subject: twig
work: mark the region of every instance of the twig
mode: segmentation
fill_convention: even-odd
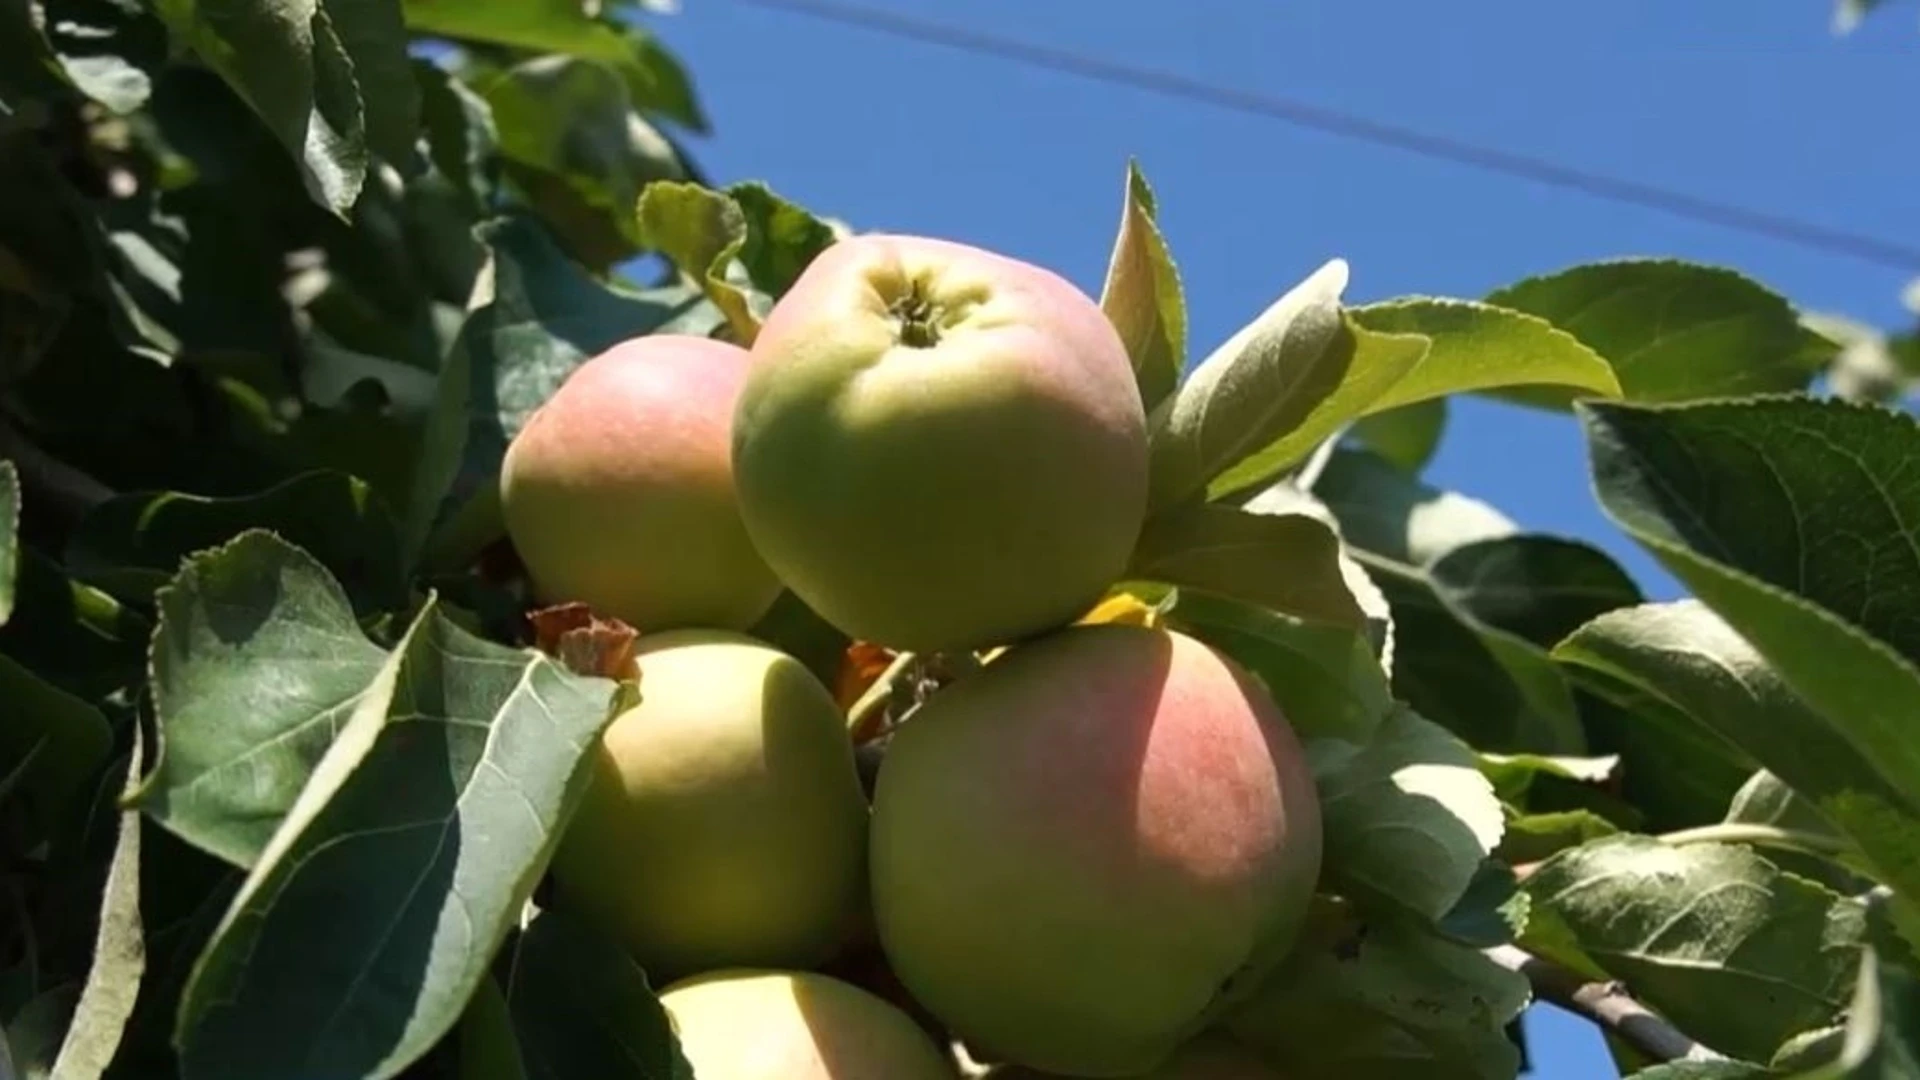
[[[849,710],[847,721],[853,741],[857,744],[867,740],[878,734],[898,681],[915,667],[919,658],[913,652],[900,652]]]
[[[1610,1031],[1658,1062],[1724,1060],[1724,1056],[1701,1044],[1637,1001],[1620,982],[1588,980],[1579,974],[1509,944],[1488,949],[1485,954],[1496,963],[1527,978],[1536,996],[1584,1017]]]

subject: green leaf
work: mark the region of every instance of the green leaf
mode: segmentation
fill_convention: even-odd
[[[636,28],[624,27],[593,13],[595,7],[572,0],[521,0],[511,3],[479,3],[466,0],[404,0],[405,19],[413,29],[461,41],[489,44],[540,53],[557,53],[603,62],[621,74],[636,105],[665,116],[696,131],[706,131],[706,122],[680,62],[653,38]]]
[[[1368,742],[1394,707],[1387,676],[1366,636],[1352,629],[1302,620],[1253,605],[1201,592],[1174,591],[1163,601],[1160,612],[1168,625],[1188,633],[1229,656],[1262,680],[1300,736],[1344,739],[1356,743]]]
[[[333,25],[351,65],[351,75],[363,105],[367,147],[407,176],[415,172],[415,142],[420,132],[421,110],[419,91],[408,50],[409,38],[400,4],[393,0],[317,0],[317,5]]]
[[[1437,930],[1452,940],[1482,948],[1510,944],[1525,931],[1531,902],[1527,894],[1519,890],[1517,874],[1512,866],[1496,858],[1488,858],[1481,863],[1467,889],[1455,904],[1436,924]]]
[[[1371,452],[1336,449],[1312,487],[1313,493],[1335,514],[1346,542],[1373,555],[1417,570],[1456,547],[1476,541],[1515,535],[1519,526],[1486,502],[1426,484]]]
[[[1746,1062],[1727,1060],[1710,1060],[1706,1061],[1685,1061],[1665,1063],[1632,1072],[1627,1080],[1762,1080],[1775,1075],[1766,1067]]]
[[[77,89],[115,114],[128,115],[147,102],[156,76],[166,61],[166,30],[144,5],[114,0],[45,0],[23,6],[40,8],[42,39],[67,80]]]
[[[1364,746],[1340,740],[1315,740],[1307,746],[1319,790],[1328,853],[1323,874],[1334,886],[1391,902],[1429,920],[1438,920],[1460,900],[1482,863],[1500,841],[1505,821],[1491,784],[1479,771],[1473,751],[1448,731],[1400,705]]]
[[[1920,818],[1912,788],[1902,789],[1881,776],[1869,754],[1848,738],[1848,717],[1816,712],[1746,640],[1704,604],[1690,600],[1625,609],[1605,615],[1581,628],[1556,648],[1555,655],[1569,665],[1629,684],[1660,699],[1740,750],[1813,802],[1819,812],[1853,840],[1876,875],[1912,902],[1920,899]]]
[[[1489,295],[1488,302],[1536,315],[1579,339],[1610,362],[1628,401],[1663,401],[1800,389],[1808,384],[1815,368],[1807,362],[1807,335],[1787,300],[1748,278],[1728,270],[1671,260],[1636,259],[1587,264],[1517,283]],[[1568,395],[1531,391],[1504,396],[1565,408]]]
[[[266,529],[299,547],[343,582],[362,613],[399,606],[406,601],[406,582],[401,568],[397,525],[366,483],[343,473],[313,471],[256,494],[231,497],[207,497],[175,492],[125,494],[103,503],[84,519],[69,543],[69,563],[80,576],[126,600],[147,603],[193,553],[213,547],[248,529]]]
[[[1448,418],[1447,397],[1436,397],[1363,416],[1354,422],[1349,431],[1349,437],[1397,467],[1410,473],[1418,474],[1430,460],[1442,441]]]
[[[1150,413],[1151,461],[1150,510],[1157,512],[1183,502],[1237,464],[1257,454],[1298,426],[1314,406],[1337,388],[1354,360],[1356,340],[1341,316],[1340,295],[1348,281],[1347,263],[1336,259],[1321,267],[1202,360],[1179,387]],[[1257,479],[1266,479],[1286,463],[1262,469]]]
[[[1399,1080],[1410,1075],[1435,1080],[1510,1080],[1519,1072],[1519,1055],[1505,1028],[1530,1000],[1527,980],[1487,958],[1481,951],[1440,936],[1408,919],[1367,917],[1324,899],[1316,905],[1293,956],[1258,992],[1226,1018],[1226,1028],[1238,1039],[1258,1051],[1279,1073],[1295,1080]]]
[[[728,195],[693,183],[663,182],[651,186],[642,194],[637,211],[642,245],[664,253],[724,313],[735,340],[749,345],[757,334],[766,300],[753,298],[727,271],[747,242],[750,228],[741,205]]]
[[[1849,1080],[1909,1080],[1920,1075],[1920,975],[1889,962],[1876,948],[1864,950],[1854,991],[1848,1005],[1848,1018],[1838,1058],[1830,1068],[1810,1071],[1813,1078],[1845,1077]]]
[[[462,1016],[458,1028],[458,1080],[529,1080],[519,1042],[514,1031],[506,1000],[494,977],[482,979]]]
[[[355,76],[355,58],[350,54],[333,11],[334,0],[157,0],[157,7],[180,42],[191,46],[249,105],[293,157],[311,198],[343,219],[357,199],[369,169],[366,104]]]
[[[1610,364],[1580,340],[1549,321],[1508,307],[1461,300],[1415,297],[1352,308],[1357,324],[1382,334],[1426,336],[1433,345],[1419,366],[1368,405],[1369,413],[1456,393],[1525,385],[1548,385],[1602,397],[1618,397],[1622,389]]]
[[[476,220],[485,217],[496,182],[494,158],[499,144],[498,131],[486,100],[455,76],[427,60],[416,60],[414,70],[421,102],[421,118],[429,157],[438,173],[457,191],[459,204],[469,219]]]
[[[767,185],[757,182],[745,182],[729,186],[725,191],[741,211],[747,225],[746,240],[737,254],[748,279],[771,300],[784,294],[817,255],[835,242],[838,236],[832,226],[801,207],[779,196]]]
[[[0,697],[8,721],[0,726],[0,777],[6,777],[7,794],[0,796],[0,803],[28,841],[41,840],[66,827],[92,794],[97,775],[112,748],[112,734],[106,719],[95,707],[39,678],[30,670],[0,653]]]
[[[146,971],[146,942],[141,910],[141,814],[136,808],[118,811],[119,829],[102,890],[89,970],[49,1080],[100,1080],[113,1062],[133,1013]],[[143,754],[142,740],[137,723],[122,790],[129,793],[139,784]]]
[[[513,166],[510,172],[550,221],[561,223],[571,246],[590,266],[608,266],[636,255],[647,242],[633,211],[645,187],[658,180],[684,180],[688,173],[674,145],[632,110],[627,87],[613,68],[601,62],[562,55],[541,55],[516,64],[477,84],[491,110],[501,152]]]
[[[1154,194],[1136,161],[1130,161],[1120,225],[1109,261],[1100,304],[1128,349],[1145,408],[1151,413],[1177,386],[1185,363],[1187,326],[1186,305],[1179,276],[1168,246],[1156,222],[1157,206]]]
[[[1841,839],[1832,822],[1808,799],[1802,796],[1772,772],[1763,769],[1756,772],[1731,800],[1724,822],[1767,825],[1837,841]]]
[[[0,460],[0,626],[4,626],[10,619],[15,603],[15,594],[19,560],[18,532],[20,515],[20,493],[17,469],[11,460]]]
[[[516,215],[490,222],[477,231],[490,250],[489,282],[465,320],[449,356],[417,466],[416,498],[405,520],[405,547],[412,565],[438,525],[459,523],[459,513],[481,493],[495,491],[499,464],[512,435],[576,367],[619,342],[648,333],[710,333],[718,324],[717,312],[691,287],[672,287],[637,293],[613,291],[589,277],[559,249],[538,222]]]
[[[1601,838],[1617,834],[1620,830],[1612,821],[1590,810],[1565,810],[1523,814],[1509,814],[1501,843],[1496,850],[1496,857],[1512,865],[1538,862],[1566,849],[1580,846]]]
[[[1133,577],[1244,600],[1287,615],[1354,629],[1365,629],[1368,619],[1350,590],[1340,565],[1340,539],[1325,522],[1304,514],[1263,514],[1217,505],[1191,504],[1149,519],[1137,543],[1129,573]]]
[[[140,679],[149,626],[143,618],[101,591],[69,579],[56,563],[29,548],[18,548],[19,564],[13,617],[0,631],[0,653],[11,657],[49,683],[85,701],[96,702]]]
[[[581,767],[610,714],[613,683],[571,675],[539,654],[492,644],[455,628],[430,601],[375,678],[260,857],[196,966],[181,1003],[176,1037],[186,1080],[296,1075],[392,1078],[421,1057],[456,1023],[538,880],[590,774]],[[251,611],[253,619],[271,619],[277,608]]]
[[[668,1017],[642,969],[628,955],[583,922],[551,909],[535,917],[514,948],[506,994],[532,1080],[564,1080],[571,1077],[592,1077],[598,1080],[695,1080],[692,1068],[683,1056]]]
[[[1898,790],[1920,792],[1920,743],[1912,721],[1920,707],[1920,535],[1920,478],[1908,466],[1920,449],[1920,427],[1912,418],[1875,407],[1793,397],[1674,406],[1589,406],[1583,411],[1600,498],[1606,511],[1736,630]]]
[[[1527,948],[1593,977],[1617,977],[1633,987],[1636,997],[1708,1046],[1739,1059],[1766,1060],[1787,1037],[1829,1021],[1843,1005],[1854,978],[1865,930],[1865,906],[1809,881],[1782,872],[1747,847],[1721,844],[1671,846],[1644,836],[1622,835],[1563,852],[1539,867],[1523,884],[1533,901]]]
[[[152,692],[161,746],[157,766],[137,798],[145,812],[182,839],[237,866],[254,866],[340,732],[367,703],[369,685],[383,668],[384,654],[360,631],[345,593],[313,557],[266,532],[249,530],[217,549],[195,555],[158,597],[160,616],[152,647]]]
[[[1480,769],[1493,785],[1496,793],[1502,800],[1520,802],[1536,778],[1543,776],[1555,777],[1584,784],[1600,784],[1612,778],[1619,764],[1619,756],[1577,757],[1488,753],[1477,754]]]

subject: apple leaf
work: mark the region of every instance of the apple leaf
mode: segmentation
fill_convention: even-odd
[[[1480,864],[1466,890],[1450,910],[1435,923],[1436,929],[1451,940],[1481,948],[1510,944],[1525,931],[1531,900],[1518,886],[1518,876],[1512,866],[1492,856]]]
[[[1177,268],[1156,220],[1157,208],[1155,197],[1137,162],[1130,162],[1119,230],[1111,253],[1100,304],[1128,349],[1145,408],[1151,413],[1177,386],[1184,368],[1187,344],[1186,305]]]
[[[1235,466],[1258,455],[1298,426],[1318,404],[1339,386],[1356,359],[1357,338],[1343,317],[1339,299],[1349,276],[1346,262],[1334,259],[1304,280],[1197,364],[1185,380],[1150,413],[1150,510],[1157,512],[1185,501]],[[1261,467],[1259,478],[1268,478],[1287,463],[1281,460],[1272,468]]]
[[[490,976],[481,980],[461,1017],[457,1031],[459,1072],[457,1080],[531,1080],[504,995],[494,977]]]
[[[1819,366],[1809,348],[1810,335],[1785,299],[1743,275],[1724,269],[1665,259],[1631,259],[1588,264],[1519,282],[1490,294],[1487,302],[1538,316],[1580,340],[1611,363],[1626,400],[1648,402],[1803,389]],[[1571,401],[1566,393],[1530,388],[1501,396],[1563,408]]]
[[[586,5],[574,0],[519,0],[513,3],[476,3],[457,0],[403,0],[404,18],[412,29],[460,41],[504,46],[540,53],[555,53],[594,60],[610,66],[624,78],[634,105],[659,114],[696,132],[704,132],[708,125],[683,66],[656,39],[637,28],[617,24],[594,13],[598,5]]]
[[[1360,743],[1368,742],[1394,707],[1388,679],[1367,637],[1353,628],[1307,621],[1244,602],[1206,593],[1174,589],[1160,601],[1159,616],[1165,623],[1211,645],[1259,677],[1300,736],[1338,738]]]
[[[389,134],[400,127],[398,119],[368,117],[417,102],[402,35],[370,24],[379,5],[360,0],[318,0],[296,6],[260,0],[221,4],[207,0],[162,0],[156,6],[174,34],[228,81],[292,156],[313,199],[345,221],[358,198],[370,166],[368,139],[370,126]],[[372,75],[404,75],[399,85],[371,84],[366,88],[393,95],[391,100],[370,101],[355,74],[363,67]]]
[[[749,227],[743,210],[731,196],[694,183],[668,181],[650,185],[641,197],[636,213],[642,245],[664,253],[725,315],[734,341],[750,347],[770,302],[764,294],[757,296],[734,279],[729,269],[748,241]]]
[[[626,85],[614,69],[599,61],[549,53],[525,60],[475,84],[489,106],[501,150],[514,178],[567,238],[570,246],[589,266],[609,266],[638,254],[645,242],[633,210],[645,187],[656,180],[685,180],[687,169],[674,145],[632,110]]]
[[[1510,518],[1483,501],[1432,486],[1399,469],[1380,456],[1367,451],[1344,449],[1333,452],[1311,490],[1334,513],[1346,542],[1373,555],[1418,569],[1454,548],[1471,542],[1515,535],[1519,528]]]
[[[1877,949],[1869,946],[1863,953],[1858,976],[1847,1010],[1847,1020],[1838,1058],[1822,1070],[1812,1072],[1813,1077],[1843,1076],[1853,1080],[1907,1080],[1920,1075],[1920,975],[1894,963]]]
[[[1756,772],[1730,802],[1724,822],[1768,825],[1825,842],[1843,844],[1844,840],[1830,819],[1809,799],[1801,795],[1770,771],[1763,769]]]
[[[739,206],[748,226],[745,242],[737,254],[749,280],[770,299],[775,300],[784,295],[814,258],[839,239],[834,227],[799,206],[779,196],[767,185],[757,182],[743,182],[728,186],[727,194]]]
[[[1621,835],[1562,852],[1541,865],[1523,884],[1533,903],[1525,944],[1532,951],[1596,978],[1614,977],[1631,985],[1637,998],[1713,1049],[1746,1060],[1766,1060],[1787,1037],[1831,1020],[1844,1005],[1854,979],[1866,924],[1864,904],[1782,871],[1747,847],[1707,843],[1675,847],[1645,836]]]
[[[146,970],[146,944],[141,907],[141,813],[136,808],[118,810],[118,833],[103,885],[89,971],[48,1080],[99,1080],[112,1064],[134,1011]],[[125,773],[123,792],[131,792],[140,781],[144,750],[138,724],[134,725],[131,751]]]
[[[399,1074],[436,1044],[456,1024],[538,881],[589,776],[582,764],[611,713],[615,683],[570,674],[538,653],[496,645],[461,631],[429,599],[380,670],[364,679],[356,706],[253,866],[195,967],[180,1004],[175,1038],[186,1080],[306,1075],[388,1078]],[[269,634],[304,598],[255,593],[247,604],[223,609],[229,634]],[[279,547],[281,566],[289,564],[292,549]]]
[[[1582,405],[1597,487],[1605,511],[1727,622],[1898,791],[1920,791],[1920,740],[1914,737],[1920,699],[1920,479],[1908,465],[1920,451],[1920,425],[1912,418],[1874,406],[1781,397],[1662,406]]]
[[[573,370],[610,346],[641,334],[675,332],[707,334],[721,322],[718,313],[693,287],[677,286],[634,292],[612,291],[587,275],[561,251],[538,221],[519,215],[489,221],[476,230],[490,250],[490,267],[449,355],[419,461],[414,503],[406,514],[404,535],[410,563],[442,538],[432,536],[436,526],[453,527],[479,494],[497,492],[498,466],[512,436]]]
[[[0,653],[0,701],[5,703],[7,722],[0,725],[0,776],[5,778],[7,812],[26,841],[39,841],[66,827],[91,794],[99,771],[112,749],[112,732],[104,716],[92,705],[47,682],[5,655]]]
[[[1424,468],[1440,445],[1445,432],[1449,413],[1446,397],[1435,397],[1363,416],[1354,422],[1348,432],[1348,437],[1400,469],[1416,475]]]
[[[1585,784],[1598,784],[1611,779],[1619,765],[1619,756],[1577,757],[1489,753],[1482,752],[1477,755],[1480,770],[1493,785],[1496,793],[1502,800],[1519,803],[1537,777],[1548,776]]]
[[[1255,603],[1280,613],[1355,629],[1365,629],[1368,620],[1346,583],[1339,561],[1341,540],[1325,522],[1304,514],[1270,515],[1210,504],[1192,504],[1148,520],[1137,544],[1129,573],[1133,577],[1223,595]]]
[[[1408,918],[1365,915],[1335,901],[1318,900],[1295,951],[1255,994],[1228,1015],[1224,1025],[1235,1038],[1257,1051],[1279,1074],[1300,1080],[1392,1080],[1412,1076],[1441,1080],[1511,1080],[1520,1069],[1519,1053],[1505,1029],[1531,999],[1527,981],[1472,947],[1448,939]]]
[[[417,82],[412,69],[407,29],[400,6],[392,0],[317,0],[317,6],[333,25],[351,66],[350,76],[361,98],[367,147],[404,175],[416,173],[415,142],[420,132],[420,103]]]
[[[1336,887],[1393,903],[1431,921],[1439,919],[1459,901],[1484,860],[1499,843],[1505,825],[1492,784],[1479,772],[1473,751],[1452,734],[1402,705],[1396,708],[1365,745],[1334,739],[1313,740],[1307,748],[1320,793],[1327,852],[1324,877]]]
[[[1705,1060],[1668,1062],[1635,1071],[1626,1080],[1760,1080],[1777,1079],[1778,1075],[1765,1066],[1732,1060]]]
[[[143,674],[144,650],[150,628],[145,618],[102,591],[71,579],[58,564],[30,548],[15,548],[18,561],[13,617],[0,630],[0,653],[9,656],[47,682],[87,702],[98,702],[138,680]]]
[[[1495,855],[1500,859],[1514,866],[1541,861],[1559,852],[1620,832],[1619,827],[1605,817],[1591,810],[1578,809],[1528,813],[1515,812],[1507,814],[1505,831]]]
[[[1882,776],[1864,750],[1847,737],[1846,723],[1814,710],[1757,651],[1724,620],[1696,600],[1633,607],[1603,615],[1579,629],[1556,648],[1555,655],[1573,668],[1624,682],[1660,699],[1748,755],[1807,799],[1857,846],[1876,875],[1911,903],[1920,901],[1920,801]]]
[[[0,76],[0,88],[30,71],[64,77],[65,81],[115,114],[126,115],[140,108],[150,98],[156,73],[166,60],[166,29],[146,6],[81,0],[39,0],[30,4],[15,2],[0,17],[0,38],[10,39],[0,46],[0,68],[10,69]]]
[[[161,748],[156,767],[136,800],[153,819],[193,845],[238,866],[253,866],[338,734],[364,702],[369,687],[386,657],[359,629],[345,593],[311,555],[264,531],[248,530],[223,546],[193,556],[158,597],[160,615],[152,646],[152,692]]]
[[[682,1054],[670,1022],[643,970],[624,952],[582,922],[556,910],[544,910],[532,921],[511,952],[505,991],[531,1080],[565,1080],[572,1077],[593,1077],[599,1080],[694,1080],[693,1070]]]
[[[414,71],[421,98],[422,124],[429,158],[442,178],[456,190],[459,207],[471,221],[485,218],[491,194],[495,188],[499,134],[488,102],[460,78],[429,61],[422,59],[415,61]]]
[[[5,626],[13,612],[19,561],[19,544],[20,494],[17,470],[12,460],[0,460],[0,626]]]
[[[250,496],[209,497],[176,492],[127,493],[108,500],[85,517],[68,545],[68,564],[80,577],[129,602],[147,603],[193,553],[213,547],[250,528],[267,529],[308,553],[342,581],[360,613],[403,605],[407,586],[401,566],[397,526],[368,484],[341,472],[309,472]]]
[[[1417,297],[1382,302],[1351,309],[1358,324],[1377,333],[1425,336],[1433,345],[1422,363],[1366,406],[1370,413],[1452,394],[1519,385],[1549,385],[1603,397],[1619,397],[1621,387],[1608,361],[1568,332],[1545,319],[1505,307],[1460,300]]]

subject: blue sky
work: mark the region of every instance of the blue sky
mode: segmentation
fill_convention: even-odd
[[[1201,355],[1329,257],[1351,262],[1350,303],[1412,293],[1474,297],[1516,279],[1603,257],[1662,254],[1727,265],[1751,274],[1799,304],[1894,327],[1909,274],[1229,112],[720,0],[683,0],[681,13],[649,22],[688,62],[716,129],[691,149],[716,180],[764,179],[789,198],[857,225],[962,239],[1047,265],[1097,293],[1115,226],[1126,161],[1137,157],[1160,197],[1162,222],[1187,286],[1193,351]],[[1920,246],[1920,144],[1911,137],[1920,91],[1920,5],[1895,3],[1849,38],[1832,36],[1828,0],[1401,3],[1095,0],[863,0],[876,8],[962,25],[1245,90],[1294,97],[1422,130]],[[1617,555],[1654,596],[1672,595],[1672,584],[1601,516],[1589,492],[1584,448],[1569,420],[1490,404],[1457,401],[1447,439],[1427,475],[1437,483],[1490,501],[1528,528],[1589,539]],[[1530,1018],[1538,1076],[1572,1080],[1616,1076],[1590,1029],[1543,1011]]]

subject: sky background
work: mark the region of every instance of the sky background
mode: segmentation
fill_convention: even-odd
[[[1349,304],[1414,293],[1475,298],[1512,281],[1594,259],[1655,254],[1725,265],[1748,273],[1797,304],[1892,328],[1907,320],[1899,298],[1909,273],[1197,104],[723,0],[682,0],[680,13],[648,22],[689,66],[715,129],[689,148],[716,183],[758,178],[815,212],[844,218],[857,228],[924,233],[981,245],[1054,268],[1097,296],[1117,222],[1127,160],[1137,158],[1160,198],[1160,222],[1179,265],[1189,307],[1191,353],[1200,357],[1330,257],[1350,261]],[[1848,38],[1832,35],[1828,0],[1618,0],[1572,4],[1512,0],[1370,5],[1334,0],[1046,0],[861,0],[876,10],[947,22],[1110,61],[1165,70],[1233,89],[1294,98],[1419,130],[1920,247],[1920,142],[1912,133],[1920,92],[1920,4],[1893,3]],[[1454,401],[1449,432],[1426,477],[1492,503],[1527,529],[1586,539],[1613,553],[1655,598],[1676,595],[1672,581],[1602,516],[1591,494],[1584,447],[1570,419],[1477,401]],[[1528,1015],[1536,1077],[1575,1080],[1617,1077],[1590,1027],[1546,1007]]]

